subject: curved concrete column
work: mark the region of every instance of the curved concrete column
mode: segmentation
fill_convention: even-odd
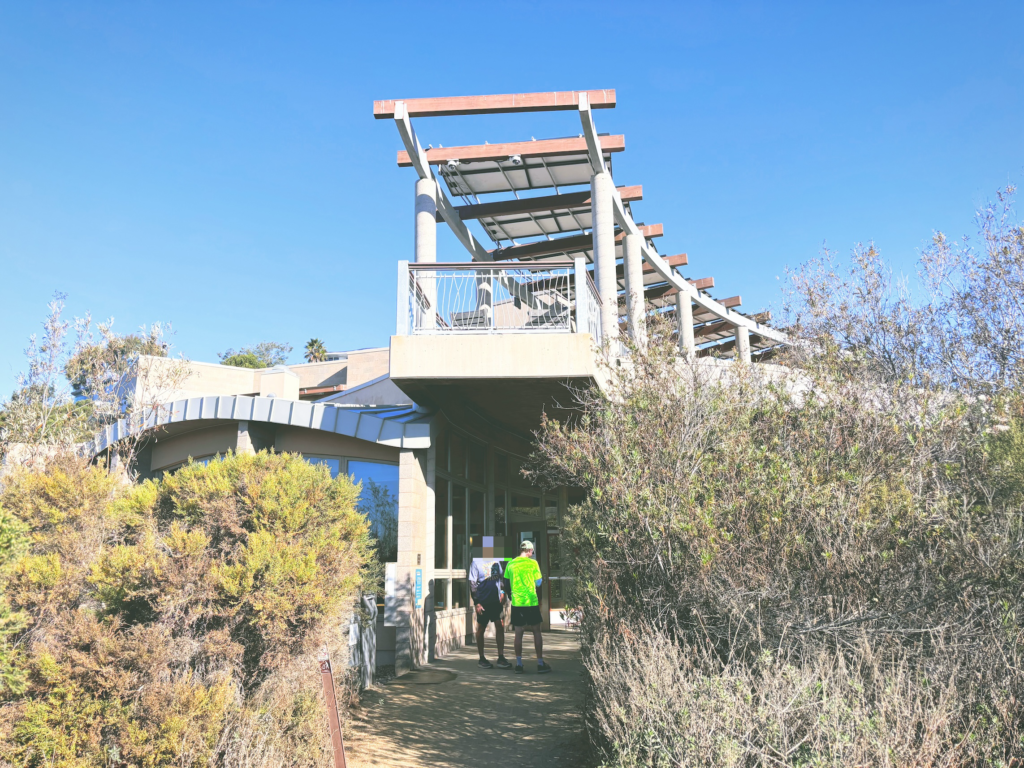
[[[641,349],[646,348],[647,340],[647,332],[645,318],[645,304],[643,287],[642,246],[642,235],[626,235],[623,244],[625,286],[626,290],[626,301],[629,333],[634,343]]]
[[[601,301],[601,320],[604,343],[616,354],[618,350],[618,309],[614,223],[613,180],[607,172],[594,174],[591,178],[591,184],[593,231],[592,229],[595,270],[595,280]]]

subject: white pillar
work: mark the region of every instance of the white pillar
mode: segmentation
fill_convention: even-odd
[[[736,342],[736,348],[737,360],[742,363],[751,363],[751,354],[749,336],[749,330],[744,326],[737,326],[735,334]]]
[[[239,455],[246,454],[253,454],[255,451],[249,432],[249,422],[244,420],[238,422],[238,428],[237,432],[235,453]]]
[[[692,358],[695,350],[692,305],[689,293],[685,291],[679,291],[676,295],[676,317],[678,333],[678,347],[681,354],[687,358]]]
[[[417,179],[415,186],[414,259],[416,263],[433,262],[437,261],[436,246],[437,235],[436,212],[436,183],[434,179]],[[421,316],[416,318],[416,326],[421,327],[435,327],[437,312],[437,290],[435,272],[416,271],[415,276],[423,296],[428,304]]]
[[[629,333],[634,343],[641,349],[646,348],[647,338],[643,284],[643,265],[641,252],[642,240],[642,235],[627,234],[624,239],[623,247],[626,300]]]
[[[594,262],[595,266],[595,278],[601,302],[601,317],[603,340],[609,350],[618,353],[618,306],[614,228],[613,181],[607,171],[591,176],[591,188]]]

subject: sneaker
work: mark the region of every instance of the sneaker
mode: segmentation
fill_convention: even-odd
[[[496,662],[496,666],[502,669],[508,669],[512,668],[512,664],[508,660],[503,657],[498,657]]]
[[[485,669],[493,669],[493,664],[486,659],[483,658],[478,661],[478,666]]]
[[[545,662],[538,663],[538,673],[541,674],[548,673],[552,672],[552,667]]]
[[[522,664],[517,664],[514,670],[516,674],[523,674],[524,672],[524,668]]]

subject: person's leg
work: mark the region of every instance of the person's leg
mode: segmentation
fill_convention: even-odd
[[[522,640],[525,627],[518,626],[514,628],[514,649],[517,659],[517,664],[521,664],[522,650]]]
[[[536,654],[539,663],[543,661],[543,645],[542,634],[540,625],[536,625],[530,629],[532,629]]]
[[[501,617],[494,621],[497,651],[499,659],[504,657],[504,631],[503,622]]]
[[[478,615],[477,620],[476,640],[478,651],[479,659],[482,660],[485,658],[484,648],[486,624],[480,620]]]

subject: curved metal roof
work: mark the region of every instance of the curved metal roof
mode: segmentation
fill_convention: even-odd
[[[214,420],[255,421],[320,430],[403,449],[422,449],[430,446],[429,415],[412,406],[355,406],[297,401],[278,398],[238,395],[225,395],[183,399],[153,407],[144,423],[133,426],[123,419],[99,432],[92,441],[91,456],[95,455],[128,436],[169,424],[189,421]]]

